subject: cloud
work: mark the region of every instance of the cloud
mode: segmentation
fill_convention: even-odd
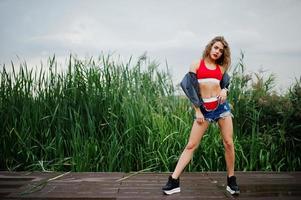
[[[235,63],[241,49],[246,52],[245,56],[251,70],[256,70],[257,66],[272,66],[271,70],[276,71],[284,80],[282,63],[289,62],[289,66],[296,66],[300,64],[301,46],[301,40],[298,40],[301,30],[297,22],[301,5],[299,1],[292,0],[285,2],[277,0],[273,1],[241,1],[231,0],[230,2],[216,1],[211,2],[194,0],[188,1],[130,1],[78,1],[54,1],[50,4],[46,1],[41,2],[31,1],[22,2],[16,1],[0,1],[0,14],[1,36],[0,57],[1,61],[9,60],[16,55],[29,59],[33,58],[37,61],[39,56],[43,58],[48,55],[67,56],[71,52],[81,55],[94,55],[104,51],[113,51],[126,56],[139,54],[146,51],[156,59],[160,59],[161,63],[165,63],[165,58],[173,67],[174,71],[182,72],[184,67],[188,66],[193,60],[198,59],[207,42],[217,35],[224,35],[231,47],[233,63]],[[301,70],[295,69],[294,74],[300,74]],[[15,14],[10,14],[13,9]]]

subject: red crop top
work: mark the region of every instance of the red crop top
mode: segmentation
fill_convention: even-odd
[[[213,70],[207,68],[203,59],[202,59],[200,63],[200,65],[196,72],[197,76],[197,78],[199,81],[203,79],[215,79],[219,81],[223,80],[222,79],[222,73],[220,68],[219,65],[216,64],[216,68]]]
[[[220,68],[219,65],[216,65],[216,68],[213,70],[207,68],[203,59],[202,59],[199,67],[196,72],[197,78],[199,83],[211,82],[214,83],[219,84],[222,79],[222,73]],[[219,106],[219,102],[218,97],[213,97],[209,98],[202,98],[204,103],[203,102],[203,107],[208,111],[214,111]]]

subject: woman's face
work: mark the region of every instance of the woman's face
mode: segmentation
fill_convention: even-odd
[[[222,55],[224,50],[224,48],[223,44],[219,41],[215,42],[212,46],[210,53],[210,58],[215,61],[219,59]]]

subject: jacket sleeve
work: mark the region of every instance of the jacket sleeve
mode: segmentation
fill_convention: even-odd
[[[203,104],[202,103],[199,96],[198,82],[197,81],[196,74],[192,72],[190,72],[186,74],[180,84],[181,87],[186,95],[189,99],[195,106],[199,107]]]
[[[229,77],[228,73],[225,72],[223,75],[222,79],[220,83],[220,85],[221,89],[225,88],[229,89],[228,88],[230,84],[230,75]]]

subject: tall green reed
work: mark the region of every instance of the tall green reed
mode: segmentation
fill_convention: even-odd
[[[188,139],[193,120],[192,116],[193,111],[189,102],[186,97],[175,95],[176,91],[168,70],[160,70],[159,64],[151,61],[143,54],[135,63],[131,58],[125,63],[116,61],[112,57],[103,55],[96,59],[88,59],[82,60],[70,55],[66,71],[58,73],[55,56],[48,60],[48,69],[30,70],[24,62],[17,73],[12,62],[12,73],[8,73],[4,65],[1,72],[0,107],[0,122],[1,134],[0,147],[1,153],[0,168],[15,170],[53,170],[60,171],[64,170],[81,171],[136,171],[144,169],[155,171],[169,171],[173,169]],[[242,58],[232,72],[232,79],[229,97],[229,101],[233,107],[236,154],[236,165],[238,170],[300,170],[300,157],[290,150],[295,147],[300,148],[296,135],[288,131],[289,123],[293,123],[291,119],[297,115],[292,109],[282,117],[286,123],[271,123],[268,113],[272,109],[263,103],[267,101],[283,102],[300,96],[297,89],[292,89],[290,95],[270,99],[271,95],[270,91],[271,79],[265,81],[258,75],[258,79],[262,84],[251,84],[251,76],[245,73],[245,66],[242,53]],[[216,125],[212,125],[207,131],[187,171],[225,170],[224,152],[219,130]],[[297,131],[300,126],[293,124]],[[278,108],[273,112],[277,112],[282,108]]]

